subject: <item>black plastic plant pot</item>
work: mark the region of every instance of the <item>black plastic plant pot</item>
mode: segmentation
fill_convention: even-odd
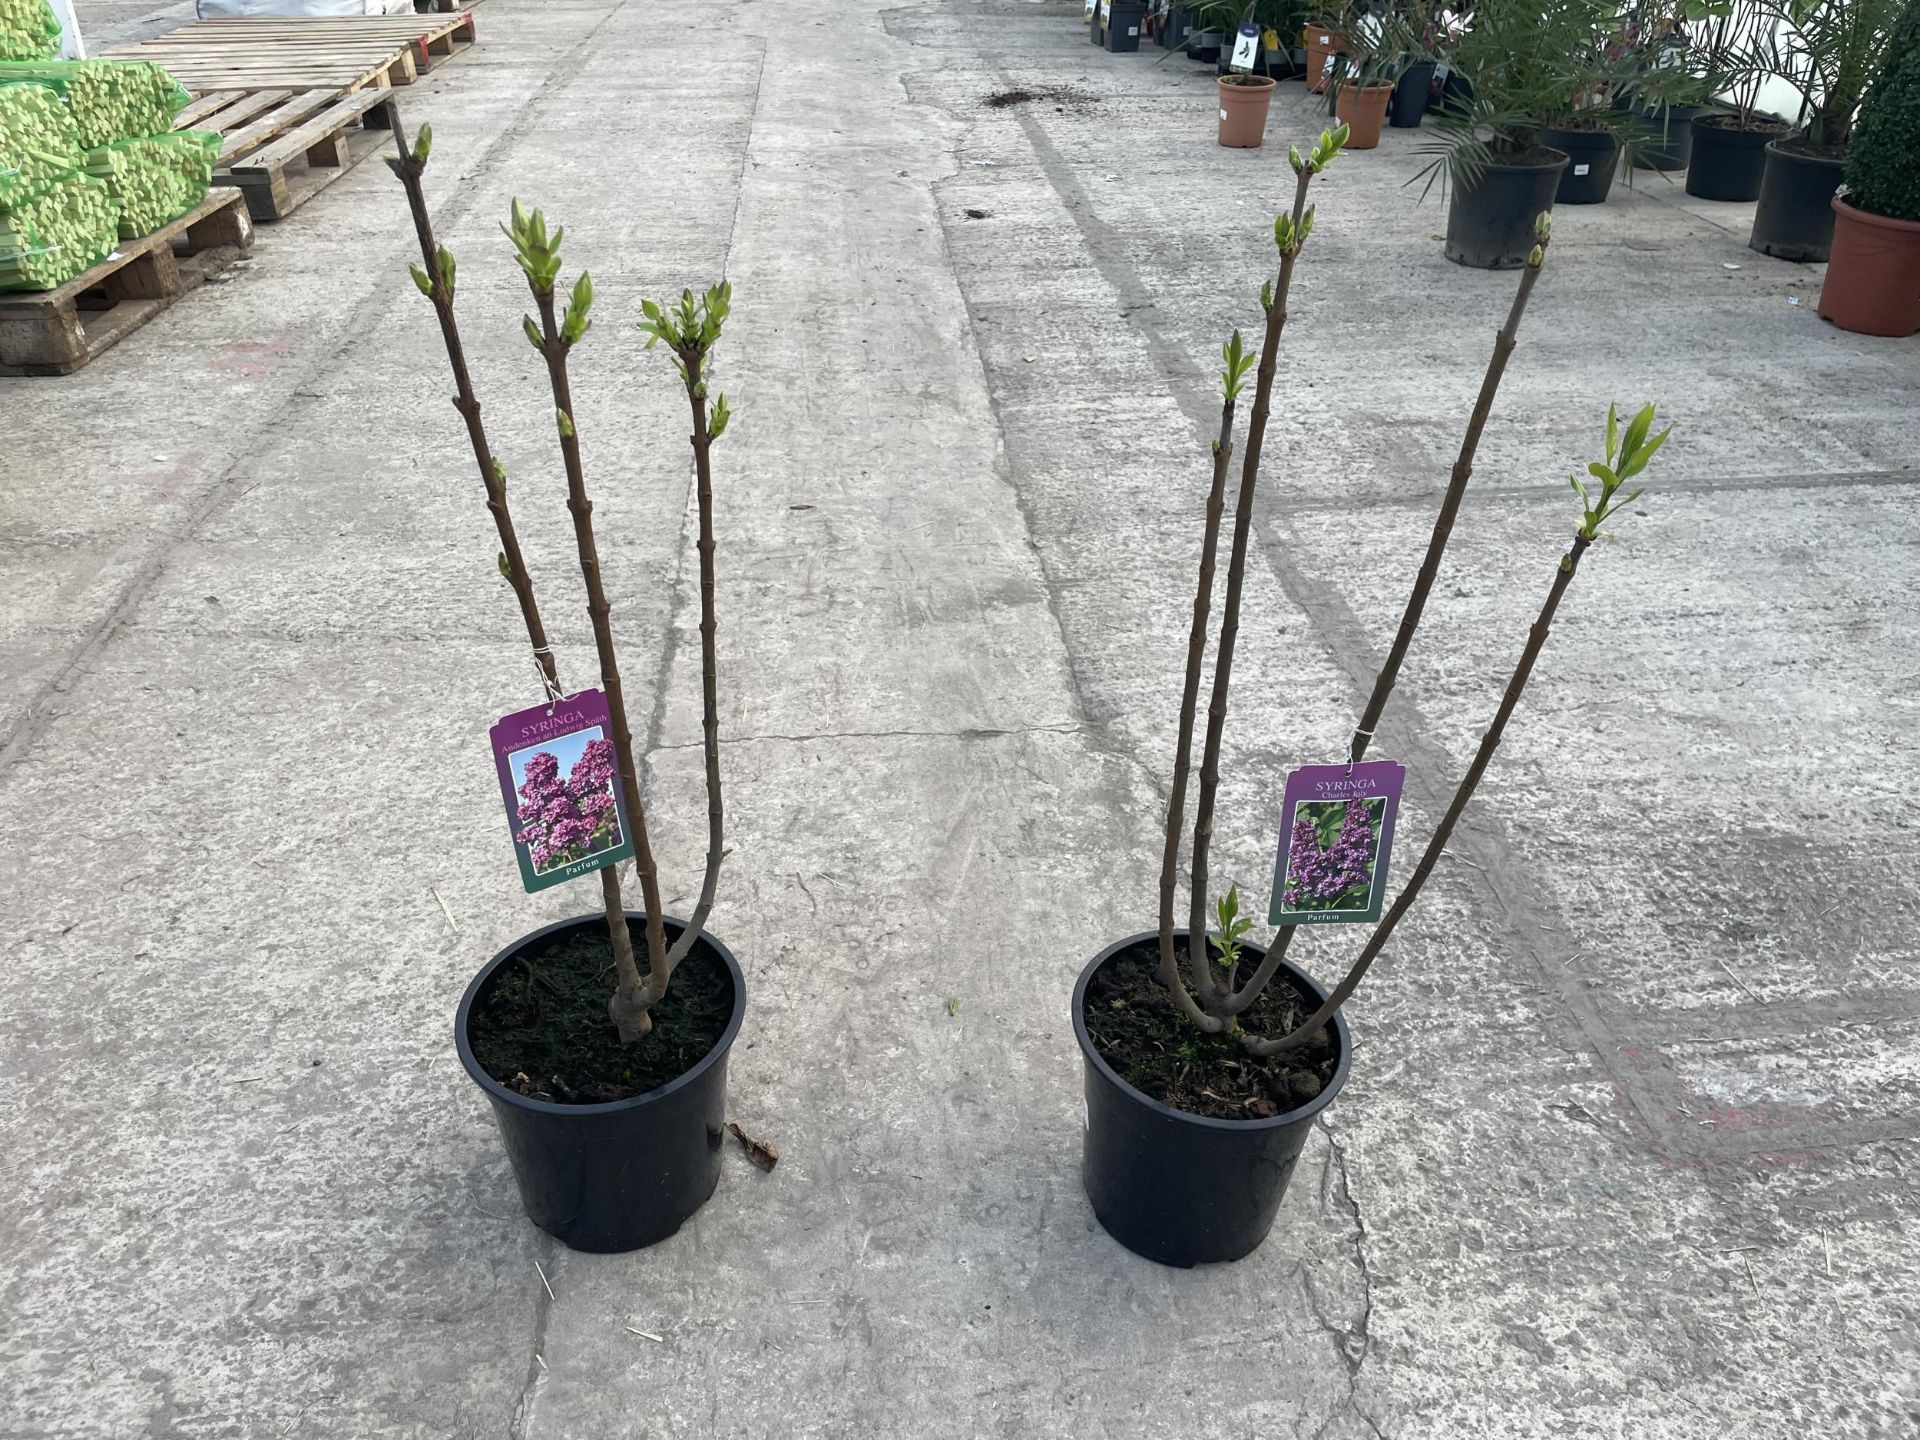
[[[1560,177],[1571,161],[1565,152],[1551,149],[1552,161],[1526,164],[1489,164],[1471,185],[1454,185],[1449,208],[1444,252],[1449,260],[1470,268],[1513,269],[1524,265],[1536,241],[1533,228],[1537,215],[1552,208]]]
[[[1122,0],[1112,0],[1103,39],[1103,47],[1111,53],[1127,53],[1137,51],[1145,21],[1146,7],[1145,3],[1126,3]]]
[[[1845,157],[1828,157],[1788,148],[1784,140],[1775,140],[1764,146],[1764,169],[1749,247],[1773,257],[1802,263],[1827,261],[1832,242],[1835,215],[1830,205],[1844,175]]]
[[[1436,65],[1431,61],[1415,63],[1405,70],[1396,84],[1389,108],[1388,126],[1399,128],[1415,128],[1420,126],[1427,109]]]
[[[746,994],[741,968],[726,946],[707,933],[697,943],[724,964],[734,994],[730,1017],[716,1045],[686,1073],[646,1094],[607,1103],[562,1104],[520,1095],[486,1074],[475,1058],[469,1036],[470,1013],[497,973],[532,948],[570,930],[605,932],[605,916],[596,913],[544,927],[507,946],[477,973],[456,1012],[455,1041],[461,1063],[490,1101],[529,1219],[574,1250],[601,1253],[632,1251],[667,1239],[712,1196],[719,1178],[725,1110],[727,1059],[745,1014]],[[670,917],[664,921],[669,941],[681,933],[685,924]],[[646,917],[630,910],[627,917],[638,935]]]
[[[1694,140],[1693,120],[1705,112],[1699,107],[1675,107],[1658,112],[1642,112],[1635,119],[1641,142],[1635,149],[1633,162],[1634,168],[1666,172],[1688,169]]]
[[[1700,198],[1725,201],[1752,201],[1758,197],[1764,173],[1766,146],[1785,132],[1778,124],[1768,129],[1746,129],[1714,122],[1735,117],[1703,116],[1692,125],[1692,154],[1685,184],[1685,193]]]
[[[1223,35],[1221,31],[1208,29],[1195,29],[1189,33],[1186,43],[1186,53],[1191,60],[1203,63],[1217,63],[1222,50]]]
[[[1113,1239],[1142,1257],[1177,1268],[1240,1259],[1259,1246],[1270,1230],[1315,1117],[1330,1104],[1348,1079],[1353,1048],[1345,1019],[1337,1014],[1330,1027],[1338,1055],[1335,1071],[1318,1096],[1295,1109],[1267,1119],[1240,1121],[1197,1116],[1161,1103],[1121,1079],[1092,1045],[1083,1013],[1089,981],[1112,957],[1144,942],[1157,942],[1157,932],[1147,932],[1109,945],[1081,972],[1072,996],[1072,1022],[1084,1058],[1085,1112],[1082,1179],[1096,1217]],[[1322,1002],[1327,993],[1302,971],[1283,961],[1273,983],[1289,980]],[[1246,944],[1246,954],[1256,959],[1265,952]],[[1175,932],[1183,947],[1187,931]]]
[[[1597,204],[1606,201],[1618,166],[1618,140],[1611,132],[1552,128],[1540,132],[1541,143],[1569,155],[1569,162],[1558,183],[1554,199],[1559,204]]]

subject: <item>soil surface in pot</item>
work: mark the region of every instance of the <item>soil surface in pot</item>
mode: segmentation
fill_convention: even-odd
[[[1217,77],[1220,83],[1233,86],[1253,88],[1264,88],[1274,83],[1270,77],[1247,74],[1235,73]]]
[[[703,945],[696,945],[674,972],[665,997],[652,1008],[653,1030],[636,1045],[623,1046],[606,1010],[614,985],[612,952],[604,929],[550,938],[502,967],[471,1009],[468,1037],[477,1062],[493,1079],[525,1096],[558,1103],[599,1104],[644,1094],[682,1076],[714,1048],[730,1020],[734,1001],[731,979],[723,962]],[[644,966],[644,930],[634,927],[634,948]]]
[[[1739,115],[1716,113],[1698,117],[1693,123],[1696,128],[1705,128],[1743,133],[1763,133],[1777,136],[1786,134],[1791,128],[1786,122],[1759,118],[1748,119]]]
[[[1269,1059],[1250,1056],[1233,1036],[1202,1033],[1175,1009],[1159,977],[1157,941],[1117,953],[1089,980],[1084,1004],[1088,1035],[1102,1058],[1128,1083],[1158,1101],[1195,1115],[1232,1120],[1268,1119],[1312,1100],[1332,1077],[1338,1058],[1330,1025],[1303,1052]],[[1280,971],[1241,1019],[1245,1028],[1262,1037],[1283,1034],[1310,1016],[1317,1003],[1301,993]],[[1251,973],[1251,966],[1241,966],[1241,979]]]
[[[1564,158],[1564,153],[1545,146],[1536,144],[1523,151],[1511,153],[1495,152],[1490,155],[1490,164],[1502,166],[1533,167],[1546,167],[1560,162]]]
[[[1847,153],[1846,145],[1813,145],[1804,134],[1796,134],[1772,142],[1783,152],[1814,159],[1829,160],[1844,159]]]

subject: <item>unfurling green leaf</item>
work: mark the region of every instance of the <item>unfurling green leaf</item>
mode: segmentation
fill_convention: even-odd
[[[1291,215],[1282,214],[1276,217],[1274,224],[1274,241],[1276,246],[1283,255],[1291,251],[1295,242],[1294,227]]]
[[[1218,953],[1216,958],[1223,967],[1232,967],[1239,959],[1241,937],[1254,927],[1252,919],[1241,916],[1239,912],[1240,900],[1236,886],[1230,886],[1229,892],[1217,901],[1215,911],[1219,934],[1209,940]]]
[[[1531,268],[1538,269],[1544,262],[1544,251],[1542,245],[1536,244],[1531,249],[1527,258],[1527,265]]]
[[[511,567],[504,552],[499,552],[497,559],[499,573],[510,580],[512,576]]]
[[[731,419],[731,413],[726,395],[722,393],[716,399],[711,413],[708,438],[717,440],[724,434]]]
[[[409,270],[415,284],[422,294],[431,298],[434,293],[434,285],[432,280],[424,269],[417,265],[410,265]]]
[[[430,123],[422,123],[416,135],[416,139],[412,151],[412,158],[417,165],[424,166],[430,156],[432,145],[432,128]]]
[[[1538,241],[1545,242],[1550,239],[1552,227],[1552,217],[1550,211],[1543,211],[1537,215],[1533,225],[1533,234]]]
[[[1261,294],[1261,306],[1263,313],[1271,310],[1273,302],[1273,283],[1270,279],[1263,282]]]
[[[1606,438],[1609,462],[1590,462],[1588,472],[1602,483],[1598,497],[1592,496],[1576,478],[1574,484],[1584,506],[1579,535],[1589,541],[1601,538],[1600,526],[1622,507],[1634,503],[1645,491],[1639,487],[1623,498],[1616,497],[1625,480],[1643,471],[1673,431],[1671,426],[1650,438],[1649,432],[1656,417],[1656,405],[1649,403],[1637,412],[1621,434],[1617,409],[1609,406]]]
[[[503,492],[507,481],[507,469],[497,458],[492,458],[492,470],[496,483]]]
[[[1316,210],[1315,206],[1309,205],[1303,214],[1299,233],[1299,244],[1304,245],[1305,240],[1309,237],[1314,226]]]
[[[1292,170],[1297,176],[1302,172],[1305,162],[1297,145],[1289,144],[1289,162]]]
[[[457,265],[454,255],[442,244],[437,248],[436,255],[437,267],[449,298],[454,293]]]
[[[1612,464],[1617,452],[1618,442],[1618,424],[1617,407],[1610,403],[1606,429],[1606,460]]]
[[[544,340],[539,327],[530,315],[523,315],[523,332],[531,345],[537,350],[544,351]]]
[[[560,435],[564,438],[574,438],[575,430],[570,417],[564,409],[555,408],[555,416]]]

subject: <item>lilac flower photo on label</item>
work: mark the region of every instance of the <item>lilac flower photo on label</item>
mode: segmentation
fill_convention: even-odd
[[[1378,837],[1378,822],[1386,803],[1382,796],[1359,800],[1300,804],[1296,808],[1289,844],[1284,905],[1293,910],[1365,909],[1371,888]]]
[[[613,788],[615,773],[612,744],[594,728],[532,751],[509,757],[519,779],[516,841],[526,845],[537,875],[619,846],[622,838]],[[563,756],[572,760],[571,770],[562,778]]]

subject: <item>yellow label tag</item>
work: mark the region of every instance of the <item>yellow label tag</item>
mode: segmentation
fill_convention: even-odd
[[[1263,38],[1263,45],[1266,50],[1272,51],[1280,49],[1280,41],[1277,31],[1271,27],[1264,31]]]

